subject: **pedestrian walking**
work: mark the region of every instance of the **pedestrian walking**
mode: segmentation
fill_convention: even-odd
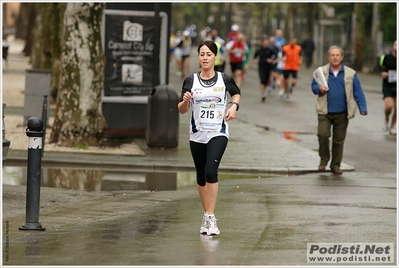
[[[329,63],[320,67],[326,84],[318,82],[313,77],[311,88],[314,94],[317,95],[316,109],[318,116],[318,128],[317,133],[319,144],[319,149],[320,163],[318,167],[318,171],[325,171],[327,165],[330,160],[329,140],[331,135],[331,127],[332,129],[332,143],[330,168],[333,175],[341,175],[342,171],[340,167],[342,161],[344,145],[349,119],[353,118],[358,107],[361,115],[367,115],[367,108],[365,96],[358,77],[354,70],[343,64],[344,54],[343,49],[337,46],[331,46],[328,51],[328,57]]]
[[[282,99],[285,95],[284,84],[284,73],[283,75],[285,64],[285,58],[284,58],[282,49],[286,44],[286,40],[283,35],[283,33],[281,29],[276,29],[274,37],[274,43],[276,48],[278,49],[277,54],[277,60],[276,69],[278,74],[278,78],[277,83],[279,83],[279,85],[276,84],[279,90],[279,95]]]
[[[283,46],[283,53],[285,60],[284,73],[283,71],[284,78],[285,100],[289,100],[291,93],[292,95],[293,90],[296,85],[298,77],[298,72],[300,68],[302,60],[302,48],[297,43],[297,38],[292,37],[287,45]],[[292,75],[291,84],[289,86],[289,79]]]
[[[395,39],[392,50],[389,54],[385,54],[380,57],[380,65],[379,63],[383,83],[382,88],[383,98],[385,106],[384,110],[385,118],[383,129],[385,131],[389,131],[389,135],[396,135],[396,127],[397,105],[396,101],[397,83],[397,42]],[[391,116],[391,124],[388,123]]]
[[[226,50],[229,54],[229,60],[231,68],[232,75],[238,87],[241,87],[243,68],[244,68],[243,63],[245,59],[245,56],[248,50],[248,47],[245,41],[245,37],[242,33],[238,33],[237,38],[228,42],[225,47],[226,47]]]
[[[176,62],[176,74],[178,77],[182,77],[183,69],[182,62],[183,64],[182,58],[182,54],[183,38],[182,33],[181,31],[177,31],[174,40],[175,40],[174,55]]]
[[[281,29],[276,29],[274,38],[275,44],[279,49],[280,50],[282,50],[282,48],[285,44],[286,46],[286,40],[283,35],[283,33]]]
[[[314,41],[310,38],[309,34],[305,34],[305,39],[302,44],[302,49],[304,53],[306,66],[309,69],[311,66],[313,62],[313,53],[315,50],[315,45]]]
[[[251,46],[249,42],[246,42],[246,44],[248,48],[245,55],[243,63],[242,80],[243,81],[245,80],[246,74],[249,69],[250,66],[249,65],[250,59],[253,52],[252,46]]]
[[[279,87],[280,86],[280,82],[278,70],[277,71],[278,55],[279,49],[275,44],[275,38],[274,36],[270,36],[269,39],[269,48],[273,51],[275,56],[273,57],[272,58],[272,63],[270,64],[271,70],[270,81],[271,79],[272,88],[273,90]]]
[[[229,134],[228,121],[234,119],[239,108],[240,97],[240,90],[231,76],[214,70],[214,63],[216,59],[218,47],[212,40],[207,40],[200,44],[198,48],[198,55],[201,71],[187,76],[183,82],[178,109],[181,114],[185,114],[191,107],[190,129],[189,127],[190,139],[190,149],[196,170],[197,188],[204,211],[202,222],[200,229],[200,234],[215,235],[220,234],[217,224],[217,220],[214,214],[218,192],[218,168],[228,143]],[[230,96],[232,102],[228,102],[227,92]]]
[[[227,42],[229,42],[233,40],[237,39],[237,37],[239,33],[239,26],[237,24],[233,24],[231,27],[231,31],[227,34]]]
[[[190,59],[192,46],[192,42],[191,38],[190,33],[188,30],[184,30],[183,33],[183,37],[181,49],[182,63],[181,62],[182,72],[181,77],[183,78],[187,75],[188,75],[190,68]]]
[[[225,41],[221,38],[218,35],[218,31],[215,29],[214,28],[211,32],[211,40],[214,41],[218,48],[217,54],[214,66],[215,71],[224,72],[225,64],[227,55],[225,48]]]
[[[176,47],[176,35],[173,29],[171,29],[170,37],[169,50],[170,54],[169,61],[173,63],[174,56],[174,52]]]
[[[253,60],[256,61],[259,57],[258,64],[258,72],[260,79],[260,92],[262,101],[263,103],[266,99],[267,95],[266,90],[268,86],[269,88],[271,82],[270,78],[272,67],[273,60],[272,59],[276,57],[275,51],[270,48],[269,45],[269,39],[267,38],[262,39],[261,47],[255,52]]]

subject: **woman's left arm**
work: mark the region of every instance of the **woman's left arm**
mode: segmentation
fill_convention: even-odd
[[[236,118],[236,114],[239,107],[240,97],[241,97],[240,94],[236,94],[232,96],[231,97],[232,105],[227,109],[225,119],[227,121],[231,120],[235,118]]]

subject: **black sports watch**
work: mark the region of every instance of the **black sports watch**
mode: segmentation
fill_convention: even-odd
[[[235,102],[229,102],[229,103],[237,105],[236,106],[236,111],[238,111],[240,106],[239,103]]]

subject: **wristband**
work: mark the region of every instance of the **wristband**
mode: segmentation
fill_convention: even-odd
[[[235,102],[229,102],[229,104],[235,104],[236,106],[236,111],[238,111],[240,106],[239,107],[239,103]]]

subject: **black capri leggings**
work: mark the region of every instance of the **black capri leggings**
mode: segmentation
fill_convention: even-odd
[[[218,182],[218,168],[225,150],[228,142],[228,138],[224,136],[218,136],[213,138],[206,144],[190,141],[190,148],[196,170],[197,182],[198,185],[203,186],[207,183],[214,183]]]

